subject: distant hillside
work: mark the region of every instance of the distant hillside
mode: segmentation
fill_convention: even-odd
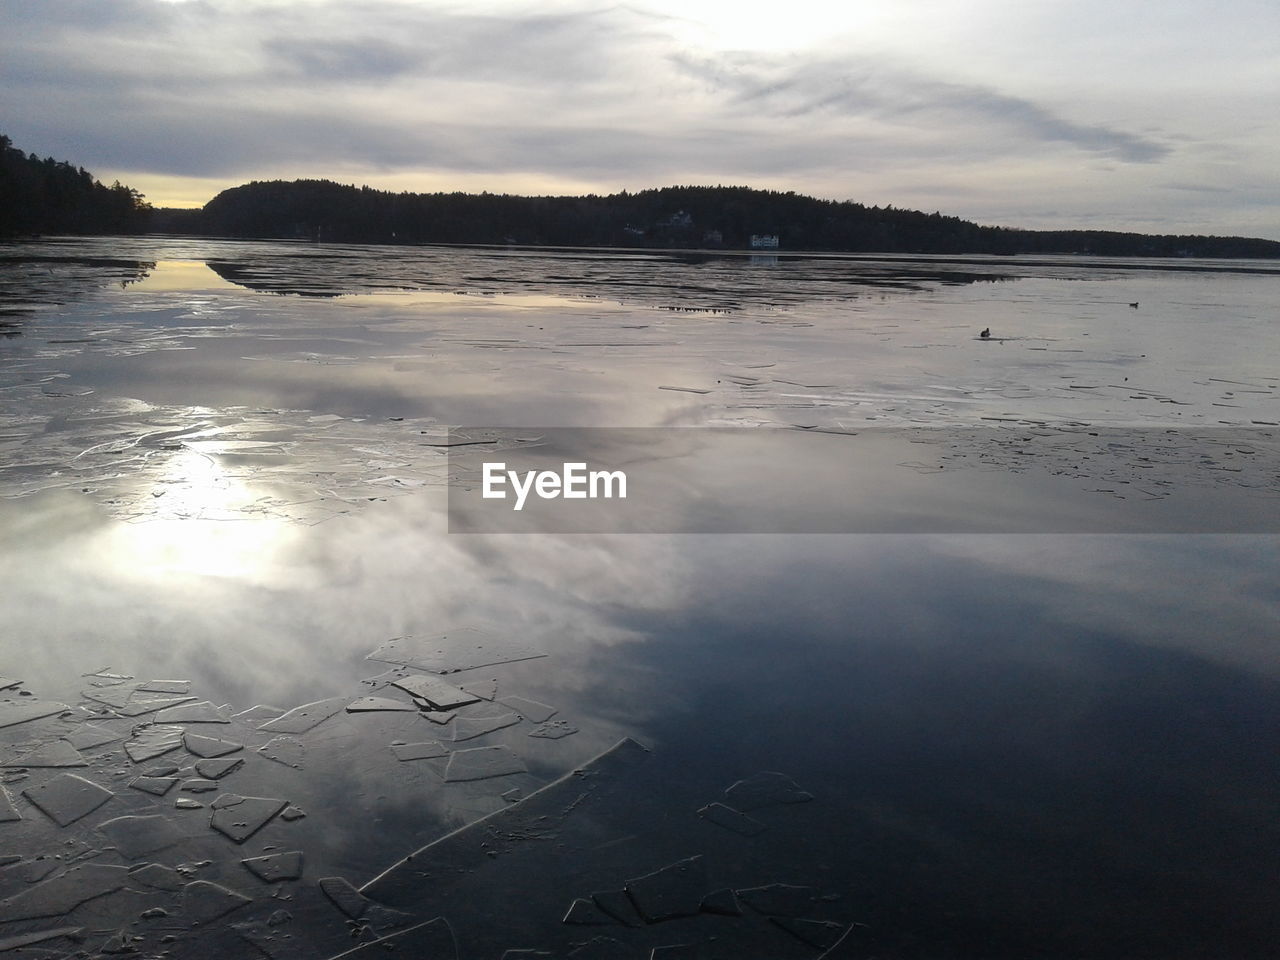
[[[94,179],[86,170],[52,158],[41,159],[13,147],[10,138],[0,134],[0,237],[45,234],[139,234],[148,228],[150,208],[138,192],[117,182],[108,187]]]
[[[673,187],[605,196],[545,197],[458,193],[400,194],[320,180],[252,182],[220,193],[200,211],[157,211],[155,230],[252,238],[300,238],[339,242],[505,244],[678,248],[747,249],[753,235],[777,236],[782,250],[962,254],[1070,253],[1168,257],[1280,257],[1280,242],[1235,237],[1161,236],[1101,231],[1030,231],[984,226],[940,214],[817,199],[800,195],[738,187]]]

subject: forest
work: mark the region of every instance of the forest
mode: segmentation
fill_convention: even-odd
[[[982,253],[989,254],[1050,253],[1169,257],[1279,257],[1280,242],[1236,237],[1152,235],[1103,231],[1033,231],[979,225],[954,216],[812,198],[791,192],[766,191],[740,186],[679,186],[604,195],[537,197],[491,194],[390,192],[320,180],[252,182],[221,192],[199,211],[158,211],[154,230],[233,237],[309,239],[322,242],[484,244],[700,249],[748,249],[753,236],[777,236],[780,250],[942,254]]]
[[[108,187],[98,181],[84,168],[50,158],[42,159],[14,147],[9,137],[0,134],[0,237],[58,234],[135,234],[144,232],[149,228],[151,207],[137,191],[117,182]]]
[[[754,237],[776,238],[779,250],[919,254],[1081,254],[1111,256],[1280,258],[1280,241],[1236,237],[1153,235],[1107,231],[1036,231],[981,225],[952,216],[736,186],[678,186],[602,195],[552,197],[495,194],[389,192],[324,180],[256,181],[223,191],[198,210],[153,208],[138,191],[116,182],[106,187],[81,166],[22,152],[0,134],[0,236],[161,233],[241,238],[275,238],[347,243],[528,245],[679,249],[751,249]]]

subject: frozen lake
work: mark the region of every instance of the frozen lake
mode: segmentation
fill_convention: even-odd
[[[135,238],[0,244],[0,948],[34,942],[23,955],[57,957],[131,938],[143,955],[331,958],[382,936],[427,956],[669,957],[1266,957],[1277,937],[1278,522],[1280,490],[1280,269],[1266,262],[870,257],[406,248]],[[658,490],[570,535],[532,521],[463,534],[454,502],[490,451],[554,453],[584,438]]]

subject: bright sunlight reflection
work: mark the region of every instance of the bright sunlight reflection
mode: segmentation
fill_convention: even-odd
[[[121,569],[143,577],[171,576],[177,574],[224,577],[255,581],[266,579],[277,551],[289,534],[284,520],[266,515],[259,505],[263,497],[252,489],[243,476],[227,470],[217,458],[186,447],[173,456],[152,492],[155,512],[115,528],[113,552]]]

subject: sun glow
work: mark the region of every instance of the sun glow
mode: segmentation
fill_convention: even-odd
[[[119,526],[114,533],[113,556],[119,569],[131,575],[150,578],[183,575],[222,577],[253,581],[266,580],[282,545],[291,535],[284,520],[267,515],[259,506],[264,498],[240,475],[227,470],[217,457],[185,447],[173,456],[152,491],[155,512]]]

